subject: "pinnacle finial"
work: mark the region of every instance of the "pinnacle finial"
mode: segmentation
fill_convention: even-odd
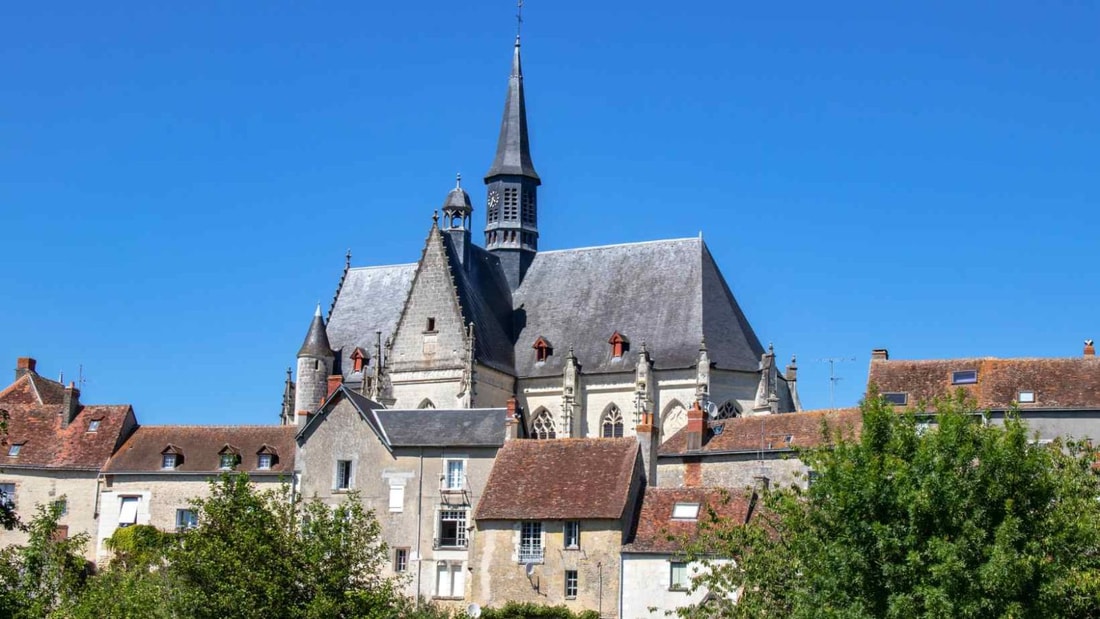
[[[517,0],[517,12],[516,16],[517,20],[517,31],[516,44],[518,47],[520,37],[523,20],[522,17],[523,0]]]
[[[352,256],[352,252],[350,248],[348,248],[348,249],[345,256],[345,269],[351,268],[350,267],[351,260]]]
[[[461,187],[461,173],[456,173],[456,184],[455,188],[458,189],[462,188]]]
[[[432,221],[433,219],[433,227],[437,226],[439,217],[438,210],[433,210]]]
[[[316,317],[321,317],[322,315],[320,302],[316,303],[316,307],[314,315]]]

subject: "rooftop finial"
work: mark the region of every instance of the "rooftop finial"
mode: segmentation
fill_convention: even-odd
[[[436,209],[433,213],[432,217],[433,223],[433,227],[437,225],[438,223],[439,215],[437,210]]]
[[[523,0],[517,0],[517,39],[516,44],[519,45],[519,39],[521,34],[522,22],[523,22],[522,17]]]
[[[352,253],[351,249],[349,248],[346,253],[345,258],[345,269],[349,269],[351,261]]]
[[[322,316],[321,309],[321,305],[319,301],[316,305],[315,313],[314,316],[316,317],[320,317]]]
[[[457,173],[456,176],[456,189],[460,189],[461,187],[461,173]]]

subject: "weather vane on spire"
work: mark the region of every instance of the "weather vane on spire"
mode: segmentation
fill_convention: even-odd
[[[517,38],[519,38],[521,33],[522,23],[523,22],[522,17],[523,0],[517,0]]]

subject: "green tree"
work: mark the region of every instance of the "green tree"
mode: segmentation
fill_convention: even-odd
[[[63,538],[58,533],[58,523],[63,510],[63,501],[55,501],[45,505],[38,505],[34,516],[27,527],[29,537],[25,546],[12,545],[0,550],[0,616],[38,619],[49,616],[78,595],[87,574],[87,565],[82,556],[87,539],[85,533]]]
[[[1057,442],[1039,446],[1019,418],[1010,415],[1003,427],[986,424],[963,394],[937,403],[935,425],[929,430],[914,413],[897,414],[873,393],[863,404],[860,440],[843,440],[835,429],[822,428],[833,439],[830,447],[809,450],[799,455],[817,474],[807,491],[790,488],[768,492],[751,523],[741,526],[711,516],[691,548],[692,557],[705,559],[711,570],[694,584],[712,592],[704,607],[680,609],[681,616],[872,618],[1100,617],[1100,482],[1091,468],[1097,453],[1087,444]],[[711,561],[715,556],[733,561]]]

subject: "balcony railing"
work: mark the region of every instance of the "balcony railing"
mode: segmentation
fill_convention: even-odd
[[[444,493],[461,493],[468,492],[469,488],[465,474],[459,479],[449,478],[445,475],[440,477],[440,490]]]
[[[523,563],[540,562],[543,560],[543,549],[541,545],[521,545],[519,551],[519,562]]]
[[[433,539],[433,549],[463,549],[467,548],[468,542],[466,538],[448,537],[443,537]]]

